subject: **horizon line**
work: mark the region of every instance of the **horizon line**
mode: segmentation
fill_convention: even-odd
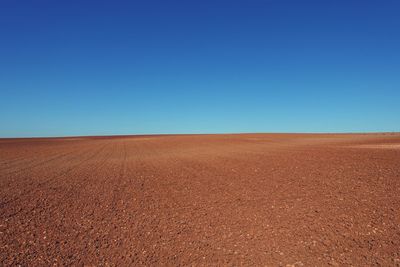
[[[400,131],[353,131],[344,131],[342,132],[234,132],[200,133],[157,133],[135,134],[126,134],[90,135],[65,135],[43,136],[33,136],[11,137],[0,137],[0,140],[7,139],[52,139],[75,138],[90,138],[113,137],[131,137],[154,136],[175,136],[198,135],[234,135],[257,134],[289,134],[320,135],[351,135],[351,134],[355,135],[359,134],[361,135],[376,134],[400,134]]]

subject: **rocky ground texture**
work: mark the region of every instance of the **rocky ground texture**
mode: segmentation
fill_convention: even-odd
[[[400,266],[400,134],[388,134],[263,134],[140,136],[20,139],[0,139],[0,265],[123,265],[153,266],[166,265],[255,265],[280,266],[369,265]]]

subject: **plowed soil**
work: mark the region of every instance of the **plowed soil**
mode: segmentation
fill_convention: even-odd
[[[16,139],[0,139],[0,265],[40,266],[45,265],[135,265],[139,266],[182,265],[235,265],[304,266],[346,265],[367,266],[373,265],[400,266],[400,134],[329,135],[325,134],[241,134],[236,135],[186,135]]]

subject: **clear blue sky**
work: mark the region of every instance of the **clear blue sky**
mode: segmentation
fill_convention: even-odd
[[[227,1],[87,1],[35,0],[27,1],[1,0],[0,8],[0,137],[169,133],[276,132],[343,132],[366,131],[400,131],[400,0],[374,1],[309,1],[265,0]]]

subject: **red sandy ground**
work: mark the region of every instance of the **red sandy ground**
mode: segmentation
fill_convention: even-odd
[[[227,135],[137,136],[39,139],[0,139],[0,265],[107,265],[267,265],[278,266],[349,265],[365,266],[370,265],[400,266],[400,134],[328,135],[288,134],[241,134]]]

